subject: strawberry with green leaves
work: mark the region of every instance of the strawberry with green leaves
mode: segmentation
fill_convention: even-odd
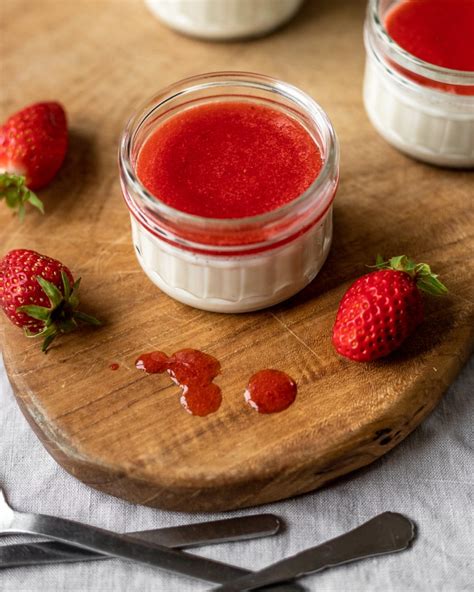
[[[344,295],[340,303],[333,330],[333,344],[338,353],[352,360],[360,362],[369,362],[388,355],[399,347],[416,329],[424,318],[423,292],[435,295],[443,295],[447,293],[447,289],[432,272],[429,265],[422,263],[418,264],[404,255],[385,262],[381,257],[377,257],[376,270],[364,276],[354,282]]]
[[[68,268],[59,261],[30,250],[21,249],[10,251],[0,261],[0,306],[11,321],[23,330],[28,337],[43,337],[42,351],[46,352],[56,336],[75,330],[82,323],[101,325],[97,319],[78,310],[79,301],[78,294],[80,278],[76,281]]]
[[[26,202],[43,212],[43,204],[33,191],[49,184],[63,163],[67,151],[68,137],[66,116],[63,107],[57,102],[35,103],[10,116],[0,128],[0,199],[5,199],[7,206],[17,210],[21,220],[24,216]]]

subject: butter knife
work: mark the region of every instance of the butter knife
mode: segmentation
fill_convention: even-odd
[[[212,544],[245,540],[262,537],[271,536],[277,533],[281,526],[281,521],[277,516],[270,514],[261,514],[228,519],[211,521],[172,527],[128,533],[132,537],[173,548],[189,548]],[[32,565],[50,564],[107,559],[112,557],[62,543],[56,542],[43,542],[39,543],[25,543],[0,546],[0,569]]]
[[[223,592],[237,592],[253,590],[265,586],[287,581],[332,567],[370,557],[401,551],[409,546],[415,535],[414,523],[399,513],[385,512],[375,517],[352,531],[269,566],[261,570],[222,585],[212,590]]]

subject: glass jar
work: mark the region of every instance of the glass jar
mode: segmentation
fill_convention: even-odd
[[[474,167],[474,72],[452,70],[428,63],[407,52],[390,37],[384,25],[386,14],[398,2],[394,0],[369,0],[365,28],[366,65],[364,87],[364,103],[369,118],[376,129],[390,144],[414,158],[436,165],[454,167]]]
[[[339,151],[336,135],[326,114],[307,94],[289,84],[261,75],[236,72],[225,72],[201,75],[181,81],[163,90],[138,110],[128,123],[121,137],[119,159],[122,189],[131,217],[133,243],[140,264],[147,275],[158,287],[176,300],[197,308],[218,312],[245,312],[267,307],[287,299],[312,281],[322,266],[329,252],[332,236],[332,206],[339,180]],[[226,219],[204,218],[175,209],[149,193],[137,178],[135,167],[140,149],[158,125],[186,109],[213,102],[234,101],[242,101],[270,106],[297,120],[310,135],[322,153],[323,165],[319,175],[302,195],[277,209],[252,217]]]
[[[299,9],[304,0],[145,0],[147,5],[153,14],[170,27],[186,34],[203,38],[219,40],[257,36],[267,33],[288,21]]]

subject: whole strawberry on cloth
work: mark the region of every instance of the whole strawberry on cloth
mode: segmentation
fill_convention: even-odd
[[[0,128],[0,199],[5,199],[7,206],[17,210],[21,220],[25,212],[25,204],[29,203],[43,212],[43,204],[33,191],[41,188],[50,183],[63,163],[67,151],[68,137],[66,116],[63,107],[57,102],[35,103],[10,116]]]
[[[429,265],[422,263],[417,263],[405,256],[397,256],[385,262],[379,255],[376,264],[377,270],[363,276],[354,282],[343,296],[336,317],[332,338],[333,344],[338,353],[352,360],[360,362],[369,362],[388,355],[395,350],[413,333],[424,318],[424,307],[422,291],[433,295],[443,295],[447,293],[447,289],[432,272]]]
[[[0,306],[11,321],[24,330],[27,337],[41,337],[43,341],[42,349],[45,353],[56,336],[75,330],[82,323],[101,325],[97,319],[78,310],[79,303],[78,292],[81,279],[75,281],[70,270],[58,260],[45,256],[31,250],[20,249],[10,251],[0,261]]]

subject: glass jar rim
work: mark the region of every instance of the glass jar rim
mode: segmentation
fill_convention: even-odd
[[[128,121],[120,139],[119,150],[119,161],[125,181],[136,192],[151,211],[179,223],[206,225],[211,223],[213,228],[222,230],[238,228],[246,225],[257,226],[279,220],[295,208],[306,203],[331,180],[334,169],[338,168],[339,154],[339,144],[333,127],[325,111],[305,92],[290,84],[265,75],[241,71],[220,71],[201,74],[183,79],[166,87],[142,104]],[[310,186],[300,195],[293,200],[273,210],[252,216],[236,218],[211,218],[188,213],[168,205],[147,190],[136,175],[132,161],[133,142],[136,134],[145,120],[153,113],[175,98],[201,90],[219,87],[230,87],[235,85],[267,91],[275,92],[298,105],[308,113],[319,131],[325,144],[323,154],[323,167]]]
[[[474,85],[474,71],[459,70],[438,66],[417,57],[403,48],[390,36],[380,15],[380,5],[382,0],[369,0],[368,9],[368,16],[378,38],[382,42],[389,53],[391,58],[404,68],[427,79],[447,85],[466,86],[470,86]]]

